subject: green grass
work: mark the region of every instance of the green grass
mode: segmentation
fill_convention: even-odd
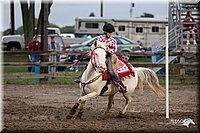
[[[3,67],[3,72],[4,74],[11,73],[24,73],[28,72],[28,68],[26,67],[14,67],[16,68],[10,67]]]
[[[130,59],[129,62],[151,62],[151,58],[147,57],[137,57]]]
[[[189,85],[199,84],[199,80],[197,79],[181,80],[183,79],[169,79],[169,84],[173,84],[171,85],[176,84],[181,84],[179,85],[184,84],[186,85],[187,83],[188,85],[191,84]],[[165,79],[159,79],[160,83],[161,84],[165,84]]]
[[[2,57],[3,61],[4,62],[27,62],[28,60],[28,56],[26,55],[3,55],[3,59]]]

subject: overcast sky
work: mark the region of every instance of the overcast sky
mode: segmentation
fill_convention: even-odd
[[[133,9],[132,17],[138,17],[144,13],[145,12],[153,14],[155,18],[167,18],[168,16],[168,0],[115,0],[103,0],[103,15],[104,17],[113,18],[129,18],[130,16],[130,12],[131,3],[134,3],[135,5]],[[51,15],[50,13],[49,19],[50,23],[53,23],[61,27],[68,25],[74,25],[76,16],[77,17],[87,17],[92,11],[95,15],[96,16],[100,16],[100,1],[102,0],[84,0],[84,2],[79,0],[68,0],[67,2],[63,0],[54,0],[53,4],[51,8]],[[1,4],[2,8],[1,15],[1,24],[1,30],[5,30],[5,29],[9,28],[10,20],[10,9],[9,0],[4,0]],[[15,2],[15,27],[17,28],[22,25],[21,10],[20,4],[19,0],[14,0]],[[38,19],[39,13],[41,0],[35,0],[37,1],[36,8],[36,16]]]

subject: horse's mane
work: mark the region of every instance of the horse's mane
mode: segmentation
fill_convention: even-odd
[[[106,43],[105,42],[101,42],[97,40],[95,41],[94,42],[91,47],[92,51],[95,47],[101,47],[105,49],[106,49]]]

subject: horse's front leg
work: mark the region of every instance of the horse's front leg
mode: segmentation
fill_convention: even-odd
[[[80,111],[78,111],[82,113],[79,113],[79,117],[80,119],[83,113],[82,111],[85,103],[87,100],[94,98],[98,96],[96,92],[91,92],[93,93],[90,93],[86,95],[79,98],[77,103],[73,106],[69,113],[67,117],[69,119],[73,117],[76,112],[78,108],[82,110]]]
[[[85,105],[86,101],[83,101],[79,107],[79,111],[77,115],[77,117],[81,119],[83,113],[83,109]]]
[[[73,117],[77,110],[79,105],[79,103],[76,103],[71,109],[69,113],[66,118],[69,119],[71,119]]]

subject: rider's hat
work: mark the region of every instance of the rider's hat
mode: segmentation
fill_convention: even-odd
[[[103,27],[103,31],[108,32],[115,32],[114,26],[112,24],[108,23],[106,23]]]

